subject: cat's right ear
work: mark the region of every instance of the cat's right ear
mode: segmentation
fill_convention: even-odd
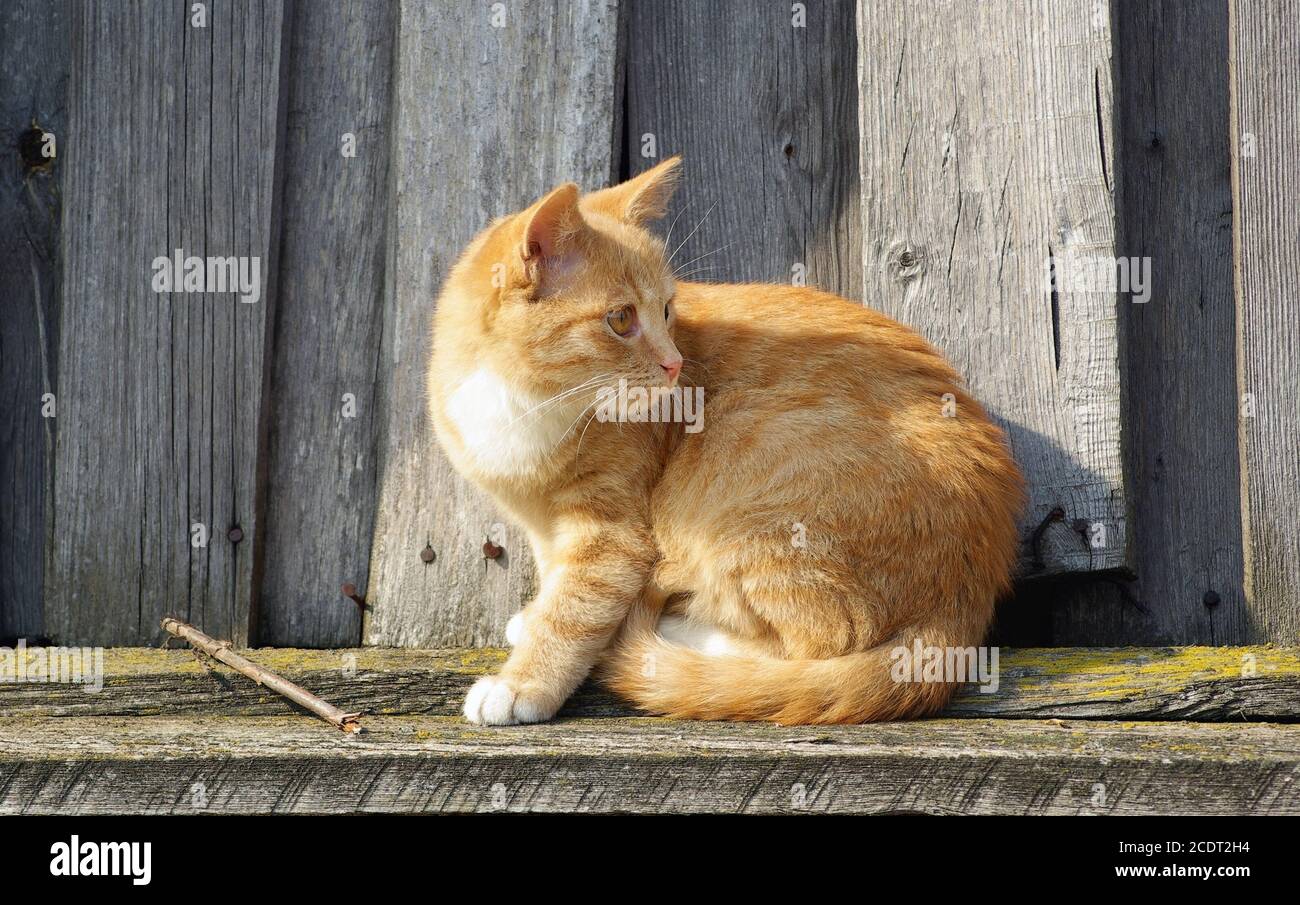
[[[681,156],[674,156],[633,178],[621,184],[590,193],[583,201],[590,209],[602,212],[617,219],[639,226],[665,216],[680,178]]]
[[[575,183],[565,183],[549,193],[520,215],[524,227],[519,247],[519,255],[530,280],[535,283],[553,282],[575,269],[579,261],[582,237],[587,227],[578,209],[579,189]]]

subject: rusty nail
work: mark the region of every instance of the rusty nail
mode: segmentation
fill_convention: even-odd
[[[233,543],[239,543],[243,538],[243,533],[242,528],[237,525],[229,529],[228,534],[228,539]]]
[[[342,585],[342,594],[352,600],[360,609],[364,610],[367,606],[364,597],[358,595],[355,585],[351,583],[346,583]]]
[[[426,564],[432,563],[436,557],[436,555],[431,545],[427,545],[420,553],[420,559]]]
[[[495,560],[499,558],[504,551],[502,547],[495,544],[490,538],[484,541],[482,548],[483,555],[486,559]]]

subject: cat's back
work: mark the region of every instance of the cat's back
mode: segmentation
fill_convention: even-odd
[[[679,315],[678,338],[687,355],[702,363],[716,390],[724,390],[725,376],[762,385],[788,380],[835,381],[896,394],[943,392],[960,389],[960,377],[942,357],[918,332],[871,308],[830,293],[811,288],[768,284],[678,284],[677,301]]]
[[[1002,496],[1015,497],[1021,480],[1003,433],[967,389],[957,371],[916,331],[869,307],[811,288],[760,284],[678,284],[678,339],[691,377],[704,386],[705,429],[694,441],[704,454],[711,445],[721,458],[735,462],[751,449],[759,461],[780,461],[795,454],[807,462],[822,457],[868,481],[955,474],[962,485],[980,484]]]

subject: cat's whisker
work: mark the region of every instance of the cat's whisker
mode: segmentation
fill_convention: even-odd
[[[676,223],[685,211],[690,206],[688,202],[680,209],[671,222],[664,243],[665,248],[669,247],[671,241],[671,237]]]
[[[516,423],[544,406],[553,403],[557,405],[562,401],[584,390],[594,386],[617,373],[612,371],[591,378],[572,388],[563,391],[537,404],[511,421],[508,426],[512,426]]]
[[[698,276],[709,273],[713,268],[703,268],[703,269],[684,274],[674,274],[674,279],[681,281],[691,280]]]
[[[582,409],[582,410],[565,431],[561,438],[561,442],[567,438],[577,424],[589,411],[595,409],[592,413],[593,419],[599,412],[599,397]],[[587,423],[590,424],[590,417]]]
[[[670,263],[675,255],[695,234],[709,217],[713,210],[717,207],[718,201],[715,201],[706,213],[681,243],[669,254],[668,259]]]
[[[508,422],[507,427],[511,427],[525,418],[536,413],[539,417],[547,412],[540,411],[545,405],[548,411],[556,407],[564,401],[582,390],[587,388],[585,384],[564,391],[534,406]]]
[[[583,440],[586,432],[592,422],[596,417],[599,412],[597,410],[589,417],[580,435],[576,452],[575,453],[575,466],[580,453]]]
[[[681,265],[678,270],[688,267],[692,264],[718,253],[729,249],[737,244],[735,240],[723,246],[701,255]]]
[[[680,270],[672,275],[678,280],[687,279],[697,274],[703,273],[707,273],[715,269],[718,263],[716,260],[695,266],[688,270]]]
[[[581,449],[581,445],[586,432],[592,422],[599,414],[600,396],[598,391],[596,398],[582,410],[562,435],[560,443],[567,439],[572,430],[588,411],[592,412],[583,427],[575,455],[575,465]],[[619,379],[625,379],[632,383],[643,379],[635,375],[619,375]],[[618,422],[620,431],[623,423]],[[560,445],[557,443],[557,450]]]
[[[598,389],[593,401],[585,405],[561,436],[561,442],[568,437],[570,433],[576,425],[587,412],[591,408],[598,406],[601,400],[599,391]]]

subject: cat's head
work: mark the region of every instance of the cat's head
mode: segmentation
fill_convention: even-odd
[[[627,379],[630,385],[661,386],[676,384],[683,360],[673,340],[675,283],[663,241],[646,229],[649,223],[664,216],[676,182],[680,158],[673,158],[624,183],[582,196],[574,183],[561,185],[521,212],[496,221],[471,244],[449,276],[439,301],[435,342],[458,360],[488,367],[518,389],[549,396],[589,382],[592,389]]]

